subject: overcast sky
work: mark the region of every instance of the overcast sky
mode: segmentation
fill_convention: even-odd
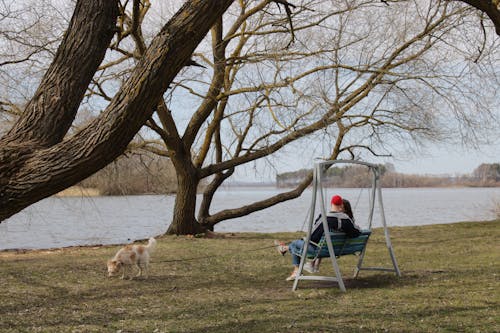
[[[457,145],[435,145],[427,149],[426,152],[416,153],[414,158],[404,158],[400,157],[372,159],[368,158],[363,160],[373,163],[393,163],[397,172],[408,174],[433,175],[464,175],[472,173],[474,169],[483,163],[500,163],[500,133],[497,138],[498,144],[484,145],[479,149],[467,149]],[[303,168],[312,168],[313,164],[313,159],[307,158],[300,152],[298,154],[288,153],[274,161],[274,165],[265,164],[258,163],[258,165],[249,166],[239,169],[233,177],[233,181],[253,182],[274,182],[277,173],[296,171]]]
[[[480,150],[465,149],[460,147],[455,147],[448,145],[436,146],[429,150],[427,154],[419,156],[410,160],[405,160],[387,159],[387,161],[394,164],[398,172],[413,174],[447,174],[451,175],[460,174],[469,174],[478,166],[483,163],[500,163],[500,143],[494,145],[482,146]]]

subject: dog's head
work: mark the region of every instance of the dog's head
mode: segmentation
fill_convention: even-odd
[[[108,276],[109,277],[111,277],[117,274],[120,270],[122,266],[122,263],[116,260],[108,260],[107,264]]]

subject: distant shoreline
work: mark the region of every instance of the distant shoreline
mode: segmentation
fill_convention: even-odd
[[[108,196],[107,194],[103,194],[98,188],[89,188],[78,186],[72,186],[54,195],[57,197],[87,197]],[[258,189],[259,188],[270,188],[284,190],[290,190],[295,188],[292,186],[280,186],[267,182],[261,183],[232,183],[222,186],[221,190],[252,188]],[[491,186],[481,185],[467,185],[457,184],[453,185],[449,184],[450,185],[432,186],[383,186],[383,188],[434,188],[493,188],[500,187],[500,185]],[[153,193],[142,193],[126,194],[127,193],[117,196],[140,195],[150,195]],[[334,188],[365,188],[363,187],[335,186]],[[171,193],[167,195],[175,195],[175,191]]]
[[[79,197],[83,196],[90,197],[100,196],[102,195],[100,191],[98,189],[94,188],[86,188],[79,186],[72,186],[60,192],[55,195],[57,197]]]

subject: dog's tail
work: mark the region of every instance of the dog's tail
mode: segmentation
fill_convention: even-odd
[[[152,253],[155,249],[156,247],[156,243],[157,243],[155,239],[156,238],[151,237],[149,240],[147,245],[146,246],[146,247],[148,251],[148,253]]]

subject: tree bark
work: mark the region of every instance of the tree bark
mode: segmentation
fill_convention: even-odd
[[[174,213],[172,221],[167,231],[167,234],[180,234],[184,235],[189,234],[195,234],[204,232],[206,229],[201,226],[197,221],[195,216],[196,208],[196,199],[197,191],[200,180],[196,170],[189,159],[189,155],[184,155],[184,158],[174,157],[172,161],[176,169],[177,179],[178,184],[174,208]]]
[[[117,0],[94,0],[92,1],[78,1],[68,28],[52,62],[44,76],[37,90],[18,120],[2,140],[2,144],[29,142],[32,147],[48,147],[61,141],[72,124],[83,96],[92,78],[105,55],[108,46],[116,30],[115,24],[118,13]]]
[[[294,199],[300,196],[303,192],[310,184],[313,177],[311,172],[297,187],[287,192],[284,192],[268,198],[264,200],[252,203],[252,204],[233,209],[228,209],[220,211],[213,215],[207,216],[202,219],[204,225],[213,226],[222,221],[248,215],[251,213],[271,207],[279,203]]]
[[[175,128],[170,128],[166,122],[168,115],[165,111],[165,106],[159,106],[158,111],[166,136],[165,143],[172,155],[172,161],[176,170],[178,183],[178,188],[174,208],[174,213],[173,220],[167,232],[170,234],[193,234],[205,232],[207,230],[213,230],[213,227],[208,225],[201,225],[196,218],[196,196],[198,187],[201,179],[198,173],[199,165],[203,163],[204,156],[198,156],[193,163],[191,149],[192,145],[200,128],[212,111],[217,106],[218,101],[216,97],[220,94],[224,81],[224,58],[225,45],[222,40],[222,18],[219,18],[212,28],[212,35],[214,58],[214,72],[211,84],[207,94],[207,97],[197,110],[186,129],[184,135],[180,139]],[[199,155],[204,155],[211,143],[211,135],[206,136],[204,146],[207,149]]]
[[[65,105],[59,109],[48,109],[44,106],[49,102],[46,98],[36,98],[48,114],[56,113],[48,117],[23,118],[0,142],[0,222],[31,204],[73,185],[99,170],[120,155],[140,128],[151,116],[159,99],[214,23],[234,0],[209,1],[199,0],[192,0],[185,3],[153,40],[146,53],[127,80],[102,114],[85,128],[73,136],[63,141],[60,140],[71,124],[73,111],[68,111]],[[57,89],[53,100],[68,100],[70,105],[81,103],[81,92],[76,93],[66,87],[76,85],[82,78],[77,72],[69,76],[69,82]],[[77,52],[73,52],[80,44],[78,39],[69,38],[65,46],[70,50],[55,58],[51,68],[58,68],[83,61],[76,57]],[[94,6],[107,9],[110,1],[116,5],[116,1],[104,0],[83,0],[77,2],[77,8],[88,10]],[[110,10],[109,18],[100,22],[81,20],[91,32],[95,29],[108,30],[114,10]],[[48,82],[60,82],[62,77],[68,74],[65,70],[54,70],[54,80],[43,81],[38,90],[44,92],[54,88]],[[36,129],[50,120],[53,115],[59,120],[59,125],[48,131],[43,130],[39,136]],[[85,29],[82,27],[70,26],[67,36],[73,36],[72,29]],[[48,138],[49,132],[54,133],[55,139]],[[79,18],[84,12],[75,11]],[[67,49],[61,46],[60,52]],[[100,63],[101,59],[91,63]],[[34,107],[31,112],[36,115]]]

